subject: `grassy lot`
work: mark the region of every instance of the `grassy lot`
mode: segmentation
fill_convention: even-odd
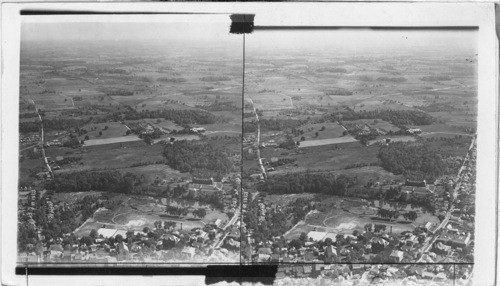
[[[54,200],[57,201],[66,203],[70,204],[74,203],[78,200],[83,198],[87,196],[100,196],[104,193],[103,192],[90,191],[88,192],[65,193],[55,193],[53,196]]]
[[[262,110],[290,109],[294,108],[291,98],[280,94],[272,93],[253,93],[249,96],[253,101],[255,108]]]
[[[315,140],[328,139],[342,137],[344,130],[339,124],[330,122],[325,122],[327,123],[308,124],[301,126],[300,129],[304,131],[304,134],[293,138],[298,142],[302,136],[306,138],[306,141],[311,140]],[[321,127],[326,127],[322,132]],[[315,135],[316,132],[318,132],[318,136]]]
[[[385,132],[392,131],[394,132],[399,130],[400,129],[389,122],[385,121],[381,119],[363,119],[362,121],[371,127],[380,129]]]
[[[161,180],[166,180],[178,178],[186,178],[191,177],[187,174],[183,174],[178,171],[173,169],[166,165],[162,164],[154,164],[150,165],[134,167],[118,169],[117,170],[124,173],[130,172],[140,176],[144,175],[146,179],[146,184],[150,184],[154,182],[157,178]]]
[[[384,136],[374,140],[371,140],[367,143],[370,145],[377,143],[381,143],[385,144],[385,139],[390,139],[392,143],[393,142],[412,142],[417,140],[416,137],[410,136],[402,136],[395,135],[391,136]]]
[[[49,148],[47,154],[50,157],[61,156],[82,157],[82,159],[79,163],[71,165],[65,165],[57,172],[66,171],[70,171],[96,169],[114,169],[131,167],[132,164],[138,164],[145,163],[152,164],[158,161],[163,160],[162,153],[164,146],[159,144],[150,146],[145,144],[143,141],[138,141],[137,145],[132,145],[122,144],[125,146],[121,148],[119,146],[111,145],[107,145],[93,146],[89,148],[80,149],[60,148]],[[136,144],[134,141],[132,144]]]
[[[152,119],[146,118],[148,119],[143,119],[144,122],[146,122],[150,124],[154,127],[163,128],[170,131],[175,130],[181,130],[184,128],[180,126],[171,121],[160,118],[160,122],[158,122],[158,118],[150,118]]]
[[[60,94],[45,94],[42,96],[34,96],[34,100],[37,108],[44,110],[63,110],[72,109],[76,108],[73,105],[71,98],[69,98]]]
[[[84,139],[86,135],[89,137],[90,141],[94,139],[104,139],[120,137],[124,137],[127,131],[127,127],[119,122],[108,122],[104,123],[95,123],[87,124],[81,128],[87,130],[87,133],[79,137],[80,140]],[[98,135],[100,131],[103,135]]]
[[[265,202],[273,203],[279,205],[284,206],[291,203],[300,198],[312,198],[316,195],[312,194],[305,193],[303,194],[298,194],[278,195],[267,195],[264,199]]]
[[[278,169],[275,173],[286,172],[296,172],[310,170],[340,170],[355,164],[364,164],[377,163],[378,161],[377,156],[379,148],[378,146],[364,146],[356,142],[352,143],[340,144],[338,146],[332,145],[328,145],[306,148],[304,149],[300,148],[300,153],[297,154],[290,152],[289,157],[296,158],[297,167],[290,167],[286,170]],[[267,154],[263,155],[264,158],[273,157],[280,157],[279,152],[274,152],[273,156],[266,156]],[[265,149],[267,153],[269,149]],[[286,150],[280,149],[282,152]]]
[[[29,178],[32,173],[34,175],[39,172],[43,172],[47,171],[47,169],[43,161],[43,159],[30,159],[26,157],[21,160],[20,159],[19,168],[19,180],[22,181],[29,181],[28,177]]]

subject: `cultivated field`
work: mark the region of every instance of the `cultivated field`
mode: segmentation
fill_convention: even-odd
[[[349,143],[353,142],[357,142],[357,141],[354,137],[350,136],[343,136],[345,137],[326,139],[312,140],[308,140],[300,142],[299,148],[303,148],[319,146],[335,144]]]
[[[129,135],[127,136],[117,137],[98,139],[94,139],[86,140],[84,144],[84,148],[86,146],[93,146],[111,144],[116,143],[120,143],[138,141],[143,140],[141,139],[135,135]]]

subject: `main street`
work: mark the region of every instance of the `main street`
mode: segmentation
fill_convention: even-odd
[[[42,153],[44,162],[51,177],[52,179],[54,176],[53,172],[52,170],[47,159],[44,147],[44,134],[43,123],[42,118],[39,112],[39,109],[37,108],[35,103],[33,99],[31,99],[32,102],[35,108],[35,110],[37,114],[40,121],[40,126],[41,130],[40,134],[41,148]]]
[[[254,104],[253,100],[249,97],[248,98],[252,105],[253,111],[256,117],[257,127],[256,149],[257,154],[259,163],[264,179],[267,179],[267,174],[265,168],[264,168],[260,152],[260,124],[259,117]]]
[[[474,136],[470,145],[468,149],[467,153],[457,174],[457,180],[454,186],[452,196],[451,194],[452,199],[444,219],[435,229],[431,231],[433,237],[428,240],[422,247],[420,251],[424,253],[428,252],[431,247],[438,237],[437,232],[448,224],[451,214],[454,209],[454,203],[457,197],[460,188],[462,184],[463,175],[463,171],[465,170],[466,165],[470,160],[470,153],[475,143],[476,137]],[[416,262],[423,262],[422,257]]]
[[[229,233],[225,231],[228,229],[227,228],[233,225],[238,219],[240,215],[240,209],[238,208],[233,216],[228,222],[222,229],[224,233],[224,234],[220,236],[215,238],[213,245],[214,245],[214,249],[218,249],[222,244]]]

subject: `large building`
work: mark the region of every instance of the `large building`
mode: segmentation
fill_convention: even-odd
[[[418,181],[410,180],[406,180],[405,184],[401,187],[401,191],[402,195],[406,197],[407,199],[413,196],[418,197],[423,197],[431,195],[434,195],[434,192],[435,186],[429,186],[426,182],[425,180]]]

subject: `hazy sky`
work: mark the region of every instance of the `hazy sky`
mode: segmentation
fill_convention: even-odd
[[[22,24],[21,31],[21,40],[43,40],[50,41],[73,40],[93,41],[114,40],[148,40],[152,39],[165,40],[198,41],[241,41],[241,36],[229,34],[230,20],[228,16],[222,19],[219,17],[214,21],[199,21],[195,22],[191,21],[173,22],[134,22],[128,23],[118,22],[80,22],[40,23],[26,22]]]
[[[147,17],[99,15],[101,16],[45,17],[25,18],[22,25],[21,35],[22,40],[69,41],[79,40],[92,42],[110,40],[138,40],[142,41],[153,40],[192,42],[208,42],[224,45],[241,44],[242,35],[229,34],[230,20],[228,15],[168,15]],[[347,52],[364,53],[394,49],[436,49],[451,53],[460,52],[475,52],[477,48],[477,30],[382,30],[360,29],[324,29],[320,30],[257,30],[246,36],[247,50],[250,54],[254,50],[272,49],[277,51],[289,48],[298,50],[311,51],[326,49],[334,49]]]
[[[357,52],[359,53],[392,49],[437,49],[452,52],[456,51],[463,52],[476,51],[477,47],[477,31],[473,30],[382,30],[360,29],[334,29],[326,30],[268,30],[256,31],[252,34],[248,36],[246,41],[248,54],[253,50],[265,48],[278,50],[291,47],[295,49],[306,51],[320,49],[337,49],[340,51]]]

